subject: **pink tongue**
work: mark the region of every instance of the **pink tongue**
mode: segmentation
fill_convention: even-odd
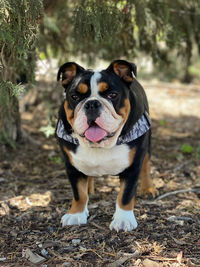
[[[97,142],[104,138],[107,134],[107,132],[99,127],[97,126],[92,126],[88,128],[85,133],[85,137],[90,141],[93,142]]]

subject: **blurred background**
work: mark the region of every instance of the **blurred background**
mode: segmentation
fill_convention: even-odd
[[[173,83],[178,82],[199,84],[200,76],[200,31],[200,2],[195,0],[188,1],[184,0],[154,0],[150,1],[146,0],[140,1],[129,0],[121,1],[112,0],[106,1],[92,0],[77,0],[73,1],[63,0],[36,0],[17,1],[1,0],[0,11],[0,69],[1,73],[0,96],[0,142],[5,144],[15,142],[22,137],[18,104],[18,97],[24,90],[23,84],[27,84],[25,94],[37,80],[48,80],[54,83],[57,67],[65,62],[73,60],[87,67],[94,67],[99,69],[107,65],[113,59],[121,58],[136,62],[138,68],[138,78],[148,80],[160,80]]]

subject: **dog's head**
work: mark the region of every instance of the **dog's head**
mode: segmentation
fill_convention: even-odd
[[[112,147],[116,144],[117,140],[129,118],[131,109],[130,96],[130,86],[136,75],[136,65],[123,60],[114,60],[107,69],[97,72],[90,70],[86,70],[78,64],[71,62],[66,63],[59,68],[57,79],[59,80],[62,75],[62,84],[65,89],[66,95],[66,99],[64,103],[64,107],[67,119],[81,145],[92,147],[103,147],[108,148]]]

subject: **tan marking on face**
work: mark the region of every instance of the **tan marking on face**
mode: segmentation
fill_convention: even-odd
[[[74,121],[74,114],[73,110],[68,107],[68,103],[67,100],[65,100],[64,105],[65,112],[66,114],[67,120],[72,127],[73,127]]]
[[[154,198],[157,194],[157,191],[153,184],[150,174],[150,166],[149,153],[146,153],[142,166],[141,172],[140,174],[139,187],[138,192],[139,190],[139,194],[144,195],[152,195]]]
[[[73,214],[80,212],[83,212],[88,199],[88,179],[83,179],[85,178],[81,179],[80,179],[77,184],[77,187],[79,198],[78,202],[74,197],[72,200],[72,204],[70,209],[68,213]]]
[[[91,196],[92,195],[95,193],[94,186],[94,178],[90,176],[89,178],[88,176],[88,192]]]
[[[136,148],[134,146],[129,152],[129,164],[131,165],[133,163],[135,156],[136,152]]]
[[[102,92],[106,91],[109,87],[107,83],[105,82],[100,82],[98,85],[98,91],[100,92]]]
[[[122,198],[124,193],[125,185],[125,181],[120,181],[120,189],[117,200],[118,202],[118,204],[121,209],[129,211],[129,210],[133,210],[135,202],[135,197],[133,197],[129,203],[125,205],[122,202]]]
[[[64,80],[63,78],[62,84],[63,86],[68,84],[76,75],[77,71],[76,65],[74,64],[73,64],[68,67],[66,67],[63,73],[63,74]]]
[[[69,150],[64,146],[63,145],[63,149],[65,153],[66,153],[69,160],[72,165],[72,156]]]
[[[77,91],[82,94],[85,94],[88,90],[88,85],[83,83],[80,83],[78,86]]]
[[[123,107],[119,110],[118,114],[122,116],[124,123],[127,121],[130,111],[131,105],[130,107],[130,102],[128,98],[126,98],[124,102],[124,107]]]

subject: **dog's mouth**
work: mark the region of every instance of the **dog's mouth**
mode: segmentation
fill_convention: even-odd
[[[83,132],[85,133],[79,136],[84,137],[89,141],[93,143],[100,143],[100,142],[108,139],[109,138],[113,137],[115,133],[109,133],[105,130],[99,126],[94,122],[92,122],[85,132]]]

